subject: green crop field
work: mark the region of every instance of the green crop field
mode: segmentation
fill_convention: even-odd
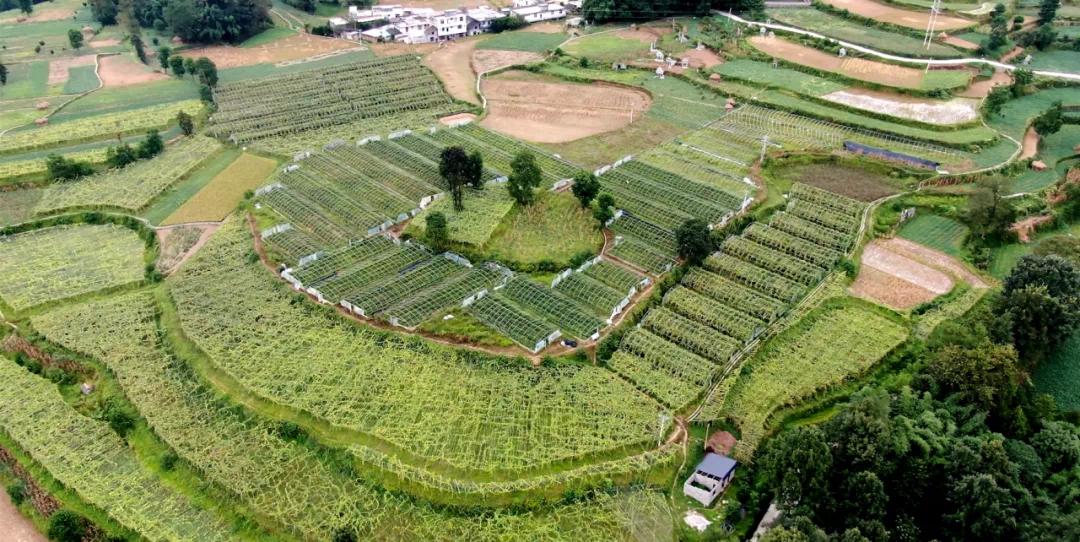
[[[524,263],[536,263],[544,260],[567,262],[574,256],[583,252],[597,252],[604,242],[590,209],[582,209],[578,201],[569,194],[548,194],[541,195],[537,203],[525,209],[515,208],[494,231],[484,245],[484,252],[493,258]],[[503,190],[503,187],[495,187],[494,190]]]
[[[63,89],[64,94],[80,94],[98,88],[101,83],[95,71],[95,66],[91,65],[89,66],[79,66],[70,68],[68,79]]]
[[[924,245],[951,255],[958,255],[963,249],[963,244],[969,232],[968,228],[959,222],[948,218],[931,214],[919,213],[916,217],[902,226],[899,232],[901,237]]]
[[[465,207],[463,211],[454,211],[452,199],[448,197],[441,198],[418,215],[411,224],[409,231],[422,238],[426,231],[425,220],[431,213],[440,212],[446,216],[450,238],[454,241],[478,247],[483,246],[491,237],[505,217],[514,206],[514,201],[504,185],[489,184],[482,190],[465,190]]]
[[[81,225],[77,226],[61,226],[22,233],[0,238],[0,299],[18,310],[95,291],[139,281],[143,278],[143,242],[136,233],[128,229],[112,225]]]
[[[204,105],[195,99],[149,107],[130,111],[113,113],[84,118],[11,133],[0,139],[0,154],[11,154],[58,146],[67,143],[75,143],[115,137],[119,134],[128,135],[152,129],[161,130],[173,123],[178,112],[183,111],[196,116]]]
[[[5,358],[0,358],[0,428],[23,449],[65,485],[127,527],[152,539],[180,539],[218,541],[229,540],[227,529],[213,513],[200,509],[141,466],[135,454],[104,422],[85,417],[69,406],[51,382],[32,374]]]
[[[796,326],[775,338],[747,362],[748,371],[741,375],[724,400],[723,413],[739,427],[742,436],[736,448],[736,456],[748,459],[766,434],[770,416],[777,410],[864,372],[907,337],[908,331],[901,325],[866,308],[853,306],[823,309],[817,314],[810,315]],[[845,337],[841,342],[836,337]]]
[[[657,432],[656,403],[603,369],[587,366],[527,368],[509,360],[489,359],[403,337],[378,337],[376,333],[296,307],[259,264],[244,261],[251,239],[242,221],[231,219],[203,249],[183,267],[170,287],[185,334],[205,352],[211,362],[252,393],[310,414],[357,435],[358,442],[373,438],[410,450],[412,454],[443,467],[468,472],[520,472],[648,441]],[[298,387],[286,383],[306,382]]]
[[[47,188],[36,209],[41,214],[52,213],[66,209],[99,207],[123,209],[136,212],[148,206],[153,199],[222,147],[216,140],[201,136],[194,136],[167,147],[162,154],[151,159],[137,162],[118,170],[110,170],[82,180],[55,184]]]
[[[553,50],[561,44],[566,38],[565,34],[521,31],[501,33],[483,41],[476,47],[479,49],[506,50],[542,53]]]
[[[1041,393],[1049,393],[1055,400],[1058,407],[1065,411],[1080,411],[1080,363],[1076,363],[1080,358],[1080,332],[1073,334],[1071,338],[1049,359],[1041,363],[1033,375],[1034,384]]]
[[[0,227],[6,226],[23,222],[29,220],[33,214],[33,208],[41,197],[42,193],[42,189],[21,189],[17,190],[0,191]]]
[[[804,73],[793,69],[779,67],[774,68],[767,63],[743,59],[737,59],[723,64],[715,69],[722,76],[791,91],[800,94],[811,96],[819,96],[847,88],[847,86],[831,80]]]
[[[959,57],[963,55],[962,51],[934,42],[928,50],[920,38],[898,32],[877,28],[814,9],[771,9],[766,11],[770,18],[780,23],[818,32],[834,38],[892,53],[913,56],[927,56],[939,58]]]

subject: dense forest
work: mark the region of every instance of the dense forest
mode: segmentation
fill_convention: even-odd
[[[768,444],[757,466],[757,496],[762,504],[771,498],[784,513],[782,527],[768,533],[765,542],[964,540],[1073,540],[1080,531],[1080,431],[1059,413],[1051,397],[1036,393],[1027,375],[1075,329],[1080,315],[1080,270],[1059,256],[1027,256],[1007,278],[1002,289],[959,320],[942,324],[925,343],[920,342],[897,354],[912,370],[892,384],[878,384],[859,391],[829,422],[782,432]]]
[[[647,21],[670,16],[699,16],[707,14],[710,9],[727,10],[731,9],[755,19],[764,13],[764,0],[589,0],[585,0],[583,7],[583,14],[586,20],[596,23],[612,21]]]
[[[134,0],[130,4],[131,16],[139,26],[164,31],[168,29],[185,41],[197,43],[235,42],[241,41],[263,30],[270,25],[269,12],[270,0]],[[96,19],[103,24],[116,24],[120,16],[120,11],[128,4],[117,0],[93,0],[92,6]]]

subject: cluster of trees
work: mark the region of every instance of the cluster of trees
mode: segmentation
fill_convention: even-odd
[[[611,21],[647,21],[670,16],[702,16],[707,14],[710,9],[734,10],[749,18],[762,20],[765,8],[764,0],[585,0],[582,9],[583,17],[591,23],[603,23]]]
[[[598,224],[598,228],[602,228],[614,217],[615,209],[615,201],[613,195],[606,193],[600,193],[601,185],[598,178],[593,173],[582,173],[575,177],[574,182],[571,188],[573,194],[579,201],[583,209],[588,209],[592,205],[592,213]]]
[[[155,130],[150,130],[145,139],[134,146],[124,143],[114,146],[108,148],[106,154],[106,164],[112,168],[121,168],[139,160],[149,159],[161,153],[164,149],[164,143],[159,133]]]
[[[349,6],[349,5],[367,8],[374,4],[376,0],[287,0],[283,0],[285,4],[292,6],[308,13],[314,13],[319,4],[325,4],[335,6]]]
[[[783,526],[767,535],[765,542],[842,540],[846,542],[900,540],[1073,540],[1080,531],[1080,430],[1062,417],[1049,397],[1035,393],[1026,375],[1077,328],[1080,318],[1080,270],[1058,257],[1026,257],[1006,280],[1003,293],[984,302],[961,320],[941,325],[925,344],[913,345],[900,355],[915,368],[909,385],[870,387],[856,394],[837,415],[819,427],[803,427],[782,433],[769,442],[759,457],[757,487],[762,499],[772,498],[784,512]]]
[[[464,210],[464,187],[470,186],[477,190],[483,189],[483,156],[477,151],[469,154],[460,145],[444,148],[440,156],[439,172],[447,186],[452,197],[454,209],[458,211]]]
[[[90,0],[95,19],[106,25],[116,24],[121,11],[130,11],[130,17],[138,26],[155,29],[160,32],[170,30],[186,42],[202,43],[233,42],[241,41],[267,28],[271,23],[269,16],[270,0]]]

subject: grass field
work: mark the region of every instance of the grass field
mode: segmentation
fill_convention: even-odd
[[[79,66],[70,68],[68,81],[65,84],[63,91],[66,94],[81,94],[97,88],[101,83],[95,72],[95,66],[91,65],[89,66]]]
[[[235,209],[246,193],[262,185],[273,172],[277,165],[278,161],[251,154],[244,153],[218,174],[202,189],[163,221],[161,225],[170,225],[183,223],[222,220]]]
[[[584,57],[590,60],[605,63],[620,61],[629,61],[652,58],[649,52],[650,44],[636,39],[622,37],[610,33],[586,36],[569,43],[564,50],[569,54],[579,57]]]
[[[424,234],[426,217],[435,212],[441,212],[447,217],[450,240],[477,248],[487,243],[505,217],[514,206],[515,202],[510,196],[504,184],[488,184],[482,191],[466,189],[464,199],[464,210],[459,212],[453,209],[452,199],[448,196],[442,197],[415,217],[407,228],[406,232],[422,238]]]
[[[1080,51],[1065,49],[1051,49],[1046,51],[1033,51],[1030,67],[1037,70],[1058,71],[1075,73],[1080,72]]]
[[[559,46],[567,37],[563,34],[520,31],[504,32],[485,40],[476,47],[480,49],[486,49],[520,51],[540,53],[552,50]]]
[[[919,213],[916,217],[903,225],[899,231],[898,236],[957,257],[962,252],[964,242],[969,232],[966,226],[952,219],[931,214]]]
[[[1031,242],[1023,244],[1017,243],[1006,245],[993,250],[990,271],[991,275],[999,279],[1003,279],[1008,275],[1023,256],[1033,253],[1041,253],[1048,252],[1047,247],[1051,246],[1054,240],[1065,238],[1075,238],[1080,237],[1080,223],[1063,229],[1037,233],[1035,237]]]
[[[198,85],[190,79],[181,80],[171,79],[168,80],[133,86],[102,89],[77,100],[51,118],[50,123],[55,124],[105,114],[130,111],[136,109],[187,100],[199,100]]]
[[[0,239],[0,298],[17,310],[23,310],[31,307],[141,280],[143,276],[143,242],[134,231],[116,225],[81,225],[56,227],[21,233]]]
[[[582,209],[578,201],[568,193],[557,194],[546,192],[541,194],[536,203],[528,208],[515,207],[505,218],[485,245],[484,252],[495,259],[525,263],[536,263],[546,259],[565,265],[575,255],[584,252],[596,253],[603,244],[603,238],[589,209]]]
[[[255,64],[247,66],[219,70],[219,78],[220,84],[229,83],[271,76],[290,74],[374,58],[374,54],[369,50],[359,50],[330,57],[323,59],[296,63],[280,67],[270,63]]]
[[[44,96],[47,92],[47,86],[49,67],[49,61],[35,61],[8,65],[8,83],[0,88],[0,99],[6,100],[37,97]]]
[[[1078,331],[1049,359],[1043,362],[1034,372],[1033,379],[1038,392],[1047,393],[1054,397],[1058,407],[1064,411],[1080,411],[1080,331]]]
[[[296,34],[296,32],[287,28],[279,27],[273,27],[255,35],[240,43],[240,47],[245,48],[249,48],[256,47],[270,43]]]
[[[787,190],[792,183],[798,182],[821,188],[859,201],[870,202],[886,196],[898,193],[903,186],[913,183],[914,179],[891,178],[879,168],[858,166],[859,162],[855,160],[841,162],[831,159],[829,160],[806,163],[799,161],[789,164],[780,162],[768,168],[769,182],[767,184],[770,194],[781,194]],[[769,198],[779,203],[779,198]]]

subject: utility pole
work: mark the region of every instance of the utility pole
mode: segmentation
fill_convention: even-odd
[[[932,44],[934,31],[936,25],[936,21],[941,7],[941,0],[934,0],[934,1],[930,8],[926,33],[924,37],[924,45],[926,49],[929,49],[931,44]]]
[[[769,143],[769,139],[767,135],[765,135],[762,140],[762,145],[759,158],[759,161],[763,162],[767,149]]]

